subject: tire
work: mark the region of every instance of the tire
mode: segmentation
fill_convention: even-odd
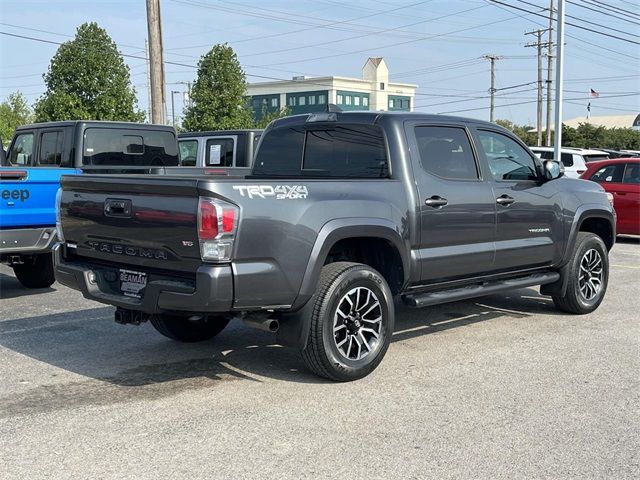
[[[578,232],[575,248],[567,270],[568,279],[566,292],[563,297],[557,296],[552,297],[555,306],[561,311],[576,314],[586,314],[596,310],[604,298],[608,284],[609,272],[609,266],[608,251],[602,239],[593,233],[585,232]]]
[[[16,277],[23,286],[27,288],[45,288],[49,287],[55,282],[55,278],[53,262],[53,258],[51,253],[35,255],[29,259],[23,265],[14,265],[13,269]]]
[[[163,314],[151,316],[150,322],[157,331],[163,335],[173,340],[187,343],[191,343],[209,340],[221,332],[230,322],[230,318],[220,315],[214,315],[206,316],[199,320],[189,320],[188,317],[176,315]]]
[[[336,262],[323,267],[316,292],[312,298],[310,326],[306,346],[302,351],[302,357],[307,367],[318,376],[340,382],[357,380],[371,373],[381,362],[388,348],[394,327],[394,308],[393,297],[388,285],[382,275],[367,265],[347,262]]]

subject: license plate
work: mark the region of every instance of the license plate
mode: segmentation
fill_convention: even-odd
[[[133,297],[140,298],[143,290],[147,283],[147,273],[121,269],[119,270],[120,290],[124,295]]]

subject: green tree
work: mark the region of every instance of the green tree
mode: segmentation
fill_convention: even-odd
[[[530,146],[535,145],[537,141],[537,136],[536,132],[531,132],[535,127],[530,126],[526,125],[523,126],[517,125],[512,122],[508,120],[502,120],[498,119],[495,123],[511,131],[515,134],[525,143]]]
[[[271,121],[290,115],[290,110],[286,107],[279,110],[271,113],[267,112],[265,107],[260,118],[254,121],[254,128],[265,128]]]
[[[14,92],[7,97],[0,105],[0,137],[5,149],[12,138],[15,130],[19,126],[33,122],[33,113],[22,93],[18,92]]]
[[[104,29],[100,28],[96,23],[85,23],[78,28],[74,39],[61,45],[52,59],[48,71],[44,76],[47,91],[36,103],[35,111],[37,121],[73,120],[78,119],[132,121],[144,121],[144,113],[138,110],[135,90],[131,85],[129,68],[125,63],[114,42]]]
[[[246,93],[246,78],[235,53],[232,48],[225,44],[217,44],[208,53],[202,56],[198,64],[197,78],[191,92],[191,105],[186,109],[183,126],[188,131],[218,130],[250,128],[254,125],[251,111],[247,108],[245,99]]]

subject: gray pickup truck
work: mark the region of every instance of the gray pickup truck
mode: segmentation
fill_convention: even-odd
[[[117,307],[115,317],[119,323],[139,323],[148,319],[161,334],[178,341],[201,341],[217,335],[234,316],[260,328],[276,332],[279,343],[298,346],[307,367],[320,376],[339,381],[359,379],[375,369],[387,350],[394,328],[394,300],[400,300],[415,308],[538,285],[561,311],[582,314],[595,310],[603,300],[608,282],[608,252],[615,242],[615,215],[610,198],[597,183],[563,178],[558,162],[540,160],[512,133],[494,124],[469,119],[408,113],[336,112],[293,116],[271,122],[261,139],[251,174],[243,178],[213,178],[209,176],[101,176],[63,177],[59,208],[61,221],[55,256],[57,281],[82,292],[85,297]]]

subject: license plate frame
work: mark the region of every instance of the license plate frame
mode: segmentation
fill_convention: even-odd
[[[137,298],[141,298],[148,281],[148,276],[146,272],[135,271],[126,269],[119,269],[119,284],[121,293],[126,296]]]

